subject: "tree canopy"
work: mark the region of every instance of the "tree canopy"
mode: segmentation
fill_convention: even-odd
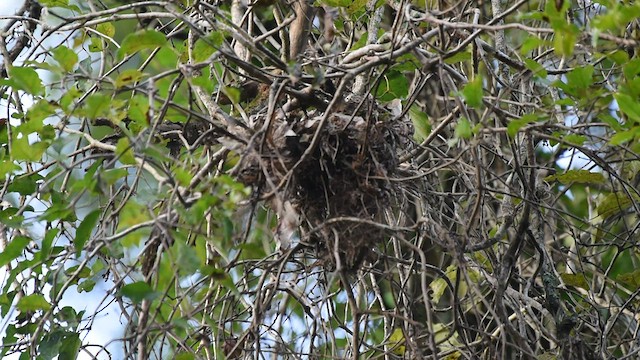
[[[25,359],[422,359],[593,359],[634,358],[640,350],[640,190],[640,2],[610,0],[424,0],[198,0],[136,1],[102,0],[25,0],[13,14],[0,14],[0,175],[1,357]],[[120,326],[120,334],[105,334],[98,324],[106,319]]]

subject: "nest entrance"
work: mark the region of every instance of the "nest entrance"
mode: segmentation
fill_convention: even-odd
[[[372,251],[386,236],[380,228],[371,225],[371,221],[383,222],[383,210],[389,206],[393,189],[387,177],[396,171],[398,165],[397,146],[399,135],[391,122],[392,117],[387,110],[374,104],[373,110],[366,113],[354,112],[360,101],[347,97],[340,111],[332,112],[328,117],[324,127],[319,129],[324,113],[318,110],[282,114],[274,119],[262,143],[245,151],[254,155],[245,157],[240,170],[240,181],[264,192],[270,192],[269,184],[277,184],[293,169],[286,186],[276,194],[282,201],[288,201],[301,217],[301,240],[315,247],[315,255],[326,269],[356,270],[365,259],[371,258]],[[311,144],[312,139],[319,130],[319,141],[315,149],[295,167]]]

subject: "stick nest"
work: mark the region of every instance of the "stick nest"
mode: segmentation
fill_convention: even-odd
[[[300,240],[311,247],[315,256],[326,269],[356,270],[366,260],[372,260],[373,249],[385,239],[385,232],[371,222],[383,223],[383,211],[390,206],[395,189],[388,179],[398,168],[397,145],[408,137],[407,125],[394,121],[389,111],[372,100],[353,95],[348,97],[327,116],[323,126],[324,112],[319,110],[297,110],[287,113],[280,111],[269,124],[263,111],[253,117],[262,129],[261,141],[249,142],[239,167],[239,180],[259,191],[261,195],[272,193],[277,204],[286,204],[300,215]],[[279,232],[290,215],[284,214],[286,206],[276,205],[279,215]],[[312,147],[314,135],[319,137],[317,145]]]

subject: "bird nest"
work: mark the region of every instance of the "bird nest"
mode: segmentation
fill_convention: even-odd
[[[397,145],[404,134],[400,134],[389,111],[372,100],[348,95],[344,101],[328,114],[320,110],[297,110],[286,113],[282,110],[269,124],[263,112],[256,115],[256,124],[262,124],[261,141],[249,142],[239,167],[239,180],[257,190],[261,196],[270,198],[279,214],[279,233],[290,215],[285,212],[295,212],[300,221],[293,224],[299,231],[301,243],[308,244],[321,264],[328,269],[356,270],[365,260],[371,259],[374,248],[388,236],[376,223],[383,222],[383,211],[390,206],[394,189],[388,178],[396,171],[398,164]]]

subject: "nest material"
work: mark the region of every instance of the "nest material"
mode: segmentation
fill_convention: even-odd
[[[394,173],[398,165],[397,146],[399,138],[398,127],[391,123],[391,116],[387,110],[374,104],[373,112],[364,110],[354,113],[360,101],[353,96],[347,98],[339,109],[328,116],[326,124],[320,131],[318,147],[294,169],[285,187],[277,194],[282,200],[289,201],[302,218],[301,239],[315,248],[317,257],[326,268],[352,270],[357,269],[365,259],[371,258],[372,250],[386,237],[381,229],[357,219],[381,222],[384,209],[390,205],[393,188],[387,177]],[[247,150],[240,171],[240,180],[264,193],[271,191],[274,184],[278,184],[300,159],[310,145],[324,115],[321,111],[280,114],[268,128],[265,141]]]

